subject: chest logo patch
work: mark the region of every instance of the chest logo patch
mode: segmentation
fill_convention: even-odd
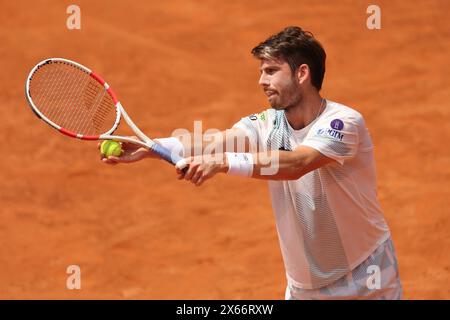
[[[344,126],[344,124],[342,120],[338,119],[335,119],[331,121],[330,125],[332,129],[337,130],[342,130]]]

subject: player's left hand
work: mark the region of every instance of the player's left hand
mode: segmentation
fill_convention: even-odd
[[[197,186],[199,186],[205,181],[211,178],[216,174],[220,172],[226,172],[227,168],[221,158],[219,159],[214,159],[214,157],[194,156],[185,159],[188,165],[187,171],[185,172],[177,168],[178,179],[180,180],[184,179],[191,182]]]
[[[106,157],[102,154],[100,154],[100,160],[106,164],[115,165],[119,163],[130,163],[138,161],[147,158],[152,158],[159,159],[159,157],[151,151],[145,148],[135,144],[128,142],[122,142],[121,144],[122,150],[122,154],[118,157],[112,156]],[[139,140],[138,136],[128,136],[132,139]],[[97,143],[97,147],[100,151],[101,147],[101,142]]]

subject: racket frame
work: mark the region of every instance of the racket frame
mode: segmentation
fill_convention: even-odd
[[[123,142],[127,142],[139,145],[153,151],[167,161],[182,169],[186,167],[186,161],[177,155],[172,155],[170,151],[156,143],[144,134],[135,124],[128,115],[120,102],[117,98],[116,94],[105,80],[88,68],[76,62],[62,58],[48,58],[43,60],[33,67],[28,76],[25,85],[25,95],[29,105],[36,116],[61,133],[67,136],[83,140],[114,140]],[[104,133],[97,135],[84,135],[76,133],[66,129],[55,123],[45,116],[33,102],[30,92],[30,85],[33,75],[38,69],[47,64],[54,62],[62,62],[76,67],[90,75],[94,79],[103,86],[112,99],[116,109],[116,118],[114,124],[111,129]],[[113,135],[114,131],[119,127],[121,116],[140,140],[135,139],[123,136]]]

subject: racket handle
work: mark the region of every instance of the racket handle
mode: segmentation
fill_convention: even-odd
[[[175,154],[172,154],[172,152],[166,148],[156,143],[152,145],[150,149],[159,156],[163,159],[170,163],[174,165],[179,169],[186,171],[187,169],[187,164],[185,159]]]

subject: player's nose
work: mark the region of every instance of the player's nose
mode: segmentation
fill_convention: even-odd
[[[260,86],[264,87],[269,86],[270,83],[267,77],[263,72],[260,76],[258,83]]]

